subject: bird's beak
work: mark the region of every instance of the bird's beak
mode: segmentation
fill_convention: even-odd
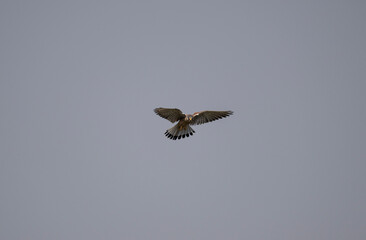
[[[189,120],[192,120],[192,117],[189,117]]]

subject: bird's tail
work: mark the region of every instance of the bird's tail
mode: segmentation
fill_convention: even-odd
[[[179,139],[183,138],[188,137],[194,133],[196,132],[188,125],[183,128],[184,129],[179,129],[179,127],[177,123],[176,125],[166,131],[165,134],[167,137],[173,140]]]

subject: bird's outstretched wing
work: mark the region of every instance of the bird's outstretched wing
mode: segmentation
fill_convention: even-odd
[[[156,108],[155,110],[154,108],[154,112],[161,117],[166,119],[173,123],[184,118],[185,118],[185,114],[183,114],[181,110],[174,108],[176,109],[170,108]]]
[[[197,125],[206,123],[217,120],[223,118],[227,117],[233,114],[233,112],[231,111],[203,111],[201,112],[197,112],[193,114],[193,118],[191,122],[189,123],[192,125]]]

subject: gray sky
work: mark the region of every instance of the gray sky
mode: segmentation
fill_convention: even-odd
[[[165,239],[212,239],[291,240],[366,239],[366,94],[366,5],[365,1],[113,1],[12,1],[2,0],[0,6],[0,239],[56,239],[124,239],[128,240]],[[173,124],[153,114],[154,107],[177,107],[187,114],[202,110],[234,110],[234,115],[220,121],[193,127],[197,134],[187,139],[172,141],[163,134]]]

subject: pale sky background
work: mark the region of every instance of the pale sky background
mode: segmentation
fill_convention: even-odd
[[[31,1],[1,0],[0,8],[0,239],[9,240],[74,240],[114,239],[137,240],[231,239],[270,240],[364,240],[366,236],[366,0],[292,1]],[[212,123],[193,127],[197,134],[187,139],[173,141],[164,137],[164,132],[173,125],[152,112],[155,107],[177,107],[187,114],[202,110],[233,110],[235,115]]]

